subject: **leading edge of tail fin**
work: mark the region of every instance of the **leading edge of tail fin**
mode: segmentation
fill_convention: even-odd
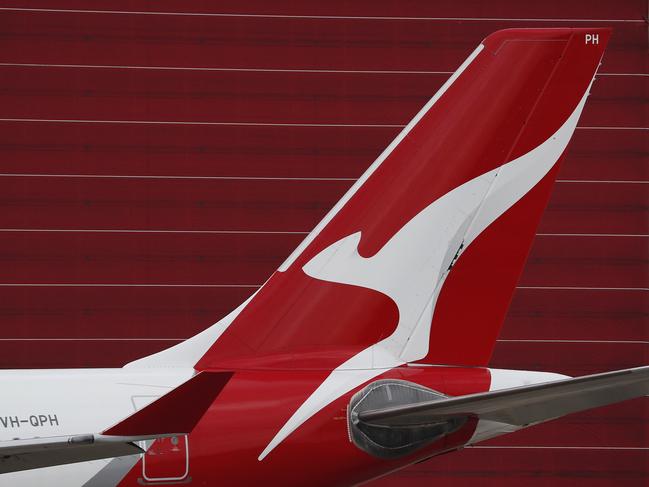
[[[488,361],[556,173],[557,163],[572,136],[608,39],[611,29],[507,29],[488,36],[386,149],[334,208],[257,293],[223,321],[183,344],[131,364],[139,366],[174,365],[202,369],[261,361],[290,362],[292,367],[376,369],[413,361],[442,364],[485,365]]]

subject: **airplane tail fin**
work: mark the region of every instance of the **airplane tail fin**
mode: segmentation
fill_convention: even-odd
[[[557,164],[575,129],[610,34],[610,28],[553,28],[549,29],[512,29],[499,31],[487,37],[254,296],[223,321],[180,346],[136,362],[131,365],[192,365],[199,369],[230,366],[232,361],[323,368],[380,368],[416,361],[439,364],[486,366],[557,171]]]

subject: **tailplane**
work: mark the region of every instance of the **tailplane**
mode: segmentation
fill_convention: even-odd
[[[423,447],[433,441],[458,429],[468,421],[475,420],[489,424],[488,428],[492,436],[531,426],[569,414],[649,395],[649,367],[641,367],[575,378],[571,378],[455,397],[449,397],[416,384],[400,380],[385,380],[372,383],[354,395],[348,409],[348,422],[351,439],[358,448],[373,455],[386,458],[398,457]],[[469,444],[483,440],[480,435],[474,435]]]

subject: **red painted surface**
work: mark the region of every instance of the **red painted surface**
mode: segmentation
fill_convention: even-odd
[[[260,284],[302,235],[201,235],[4,232],[0,233],[1,283],[77,283],[74,287],[0,286],[0,314],[3,338],[186,338],[218,319],[248,296],[253,288],[88,287],[83,284],[126,283]],[[317,19],[214,17],[175,17],[2,11],[0,62],[208,67],[424,70],[452,71],[485,34],[502,27],[530,26],[530,21]],[[158,70],[154,71],[1,66],[2,118],[186,120],[402,124],[445,77],[436,74],[274,73]],[[0,122],[0,173],[57,174],[314,177],[356,178],[397,133],[398,127],[294,127],[91,124],[39,122]],[[352,181],[89,180],[2,177],[2,228],[309,231]],[[645,399],[564,419],[498,440],[502,446],[546,446],[550,449],[474,449],[437,458],[380,481],[376,485],[539,485],[646,485],[649,463],[646,450],[610,450],[606,447],[647,447],[649,410]],[[491,365],[539,369],[578,374],[648,363],[648,300],[646,290],[518,289],[499,338],[506,340],[579,340],[632,341],[641,343],[500,342]],[[95,9],[369,16],[600,19],[587,25],[613,25],[615,31],[601,70],[605,73],[647,73],[646,1],[443,2],[177,2],[169,0],[151,4],[137,1],[93,2]],[[520,284],[525,286],[648,287],[646,237],[537,237]],[[600,233],[647,234],[647,184],[557,183],[539,229],[541,233]],[[647,181],[647,137],[643,131],[578,128],[558,176],[559,180]],[[0,363],[4,367],[117,366],[177,341],[3,341]],[[586,126],[647,127],[646,77],[599,76],[581,122]],[[13,1],[2,5],[88,9],[86,2],[59,0],[53,2]],[[562,450],[562,446],[598,448]],[[532,26],[567,25],[536,22]]]
[[[393,334],[399,320],[398,310],[388,296],[351,286],[323,282],[306,275],[301,268],[316,255],[344,237],[360,232],[358,252],[365,259],[377,254],[402,227],[433,202],[458,186],[525,154],[549,139],[572,113],[590,84],[610,32],[600,29],[601,44],[597,47],[584,44],[584,31],[556,30],[527,31],[507,30],[490,35],[484,42],[484,49],[349,200],[296,259],[286,272],[276,272],[197,365],[200,370],[229,363],[229,359],[260,361],[267,355],[282,354],[281,364],[301,352],[316,355],[307,366],[335,368],[360,351]],[[444,286],[434,314],[428,355],[422,358],[426,363],[473,366],[486,366],[556,173],[556,167],[529,193],[471,244]],[[463,306],[469,296],[475,296],[474,306]]]
[[[233,372],[201,372],[155,401],[102,432],[103,435],[118,436],[139,436],[154,435],[164,431],[180,433],[188,433],[192,431],[211,406],[218,395],[233,376]]]
[[[468,248],[455,265],[441,290],[432,321],[430,341],[431,349],[427,357],[428,363],[452,364],[488,365],[506,313],[532,243],[537,225],[548,199],[550,189],[559,167],[555,166],[533,189],[485,230]],[[448,346],[454,343],[463,343],[462,347]]]
[[[273,484],[298,487],[305,485],[324,486],[347,485],[380,475],[431,455],[455,448],[469,439],[475,429],[475,422],[469,421],[460,429],[448,436],[428,445],[413,455],[396,459],[382,460],[364,453],[347,440],[347,426],[345,412],[352,393],[347,393],[323,409],[288,438],[261,463],[256,459],[260,451],[276,432],[272,425],[283,424],[312,391],[313,384],[320,383],[327,375],[327,371],[272,370],[242,370],[236,372],[189,436],[191,455],[190,464],[192,483],[210,485],[226,480],[229,486],[245,486],[267,482],[271,478]],[[451,395],[475,393],[487,390],[491,381],[487,369],[471,368],[426,368],[404,367],[392,369],[379,377],[412,381]],[[141,463],[134,467],[119,485],[124,486],[137,486],[142,473]],[[296,469],[295,465],[310,465],[313,458],[345,458],[341,461],[323,461],[318,464],[318,475],[314,476],[308,469]]]

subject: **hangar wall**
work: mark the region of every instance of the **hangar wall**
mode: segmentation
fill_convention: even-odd
[[[94,1],[91,6],[80,0],[6,0],[0,9],[0,368],[116,366],[171,345],[209,326],[248,296],[270,274],[485,35],[500,28],[526,26],[613,26],[614,34],[589,101],[563,166],[493,357],[494,367],[553,371],[579,375],[649,363],[649,282],[648,57],[647,1],[635,0],[513,1],[259,1]],[[417,485],[644,486],[649,478],[649,399],[641,399],[567,418],[413,467],[372,485]]]

